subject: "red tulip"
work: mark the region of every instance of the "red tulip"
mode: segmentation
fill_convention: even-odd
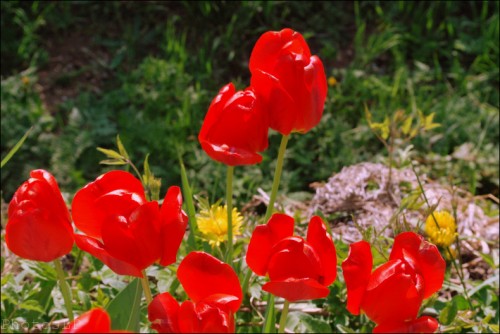
[[[436,319],[428,316],[423,316],[413,320],[405,322],[397,323],[382,324],[374,328],[373,333],[434,333],[438,329],[439,325]]]
[[[255,274],[262,276],[269,275],[270,281],[263,286],[263,290],[267,291],[277,296],[282,297],[291,302],[302,300],[325,298],[329,293],[328,286],[336,279],[336,253],[333,241],[327,231],[324,223],[320,217],[314,215],[309,224],[306,241],[300,237],[293,236],[294,224],[293,218],[284,214],[274,214],[266,225],[257,226],[252,235],[247,251],[246,260],[248,265]]]
[[[213,159],[230,166],[256,164],[262,161],[262,157],[257,153],[265,150],[268,145],[268,127],[267,116],[263,112],[262,108],[251,88],[241,91],[236,92],[233,84],[229,83],[220,90],[218,95],[213,100],[206,115],[198,137],[204,151]]]
[[[109,314],[104,310],[100,308],[95,308],[86,312],[70,323],[61,333],[130,333],[129,331],[121,330],[111,330],[111,320]]]
[[[107,265],[118,274],[142,277],[141,271],[157,261],[164,266],[176,262],[176,255],[186,229],[187,217],[181,208],[182,204],[182,197],[179,187],[173,186],[169,188],[161,207],[156,201],[149,202],[145,199],[144,190],[141,182],[128,172],[120,171],[111,171],[101,176],[77,192],[72,203],[72,212],[75,226],[87,235],[76,234],[75,239],[79,248],[90,253]]]
[[[33,170],[30,174],[31,178],[22,184],[15,193],[9,205],[5,239],[9,249],[18,256],[31,260],[48,262],[54,260],[70,252],[74,243],[73,232],[70,215],[55,179],[50,173],[44,170]]]
[[[265,107],[270,119],[270,127],[284,135],[294,132],[306,133],[319,123],[322,115],[327,92],[327,83],[323,64],[317,56],[312,56],[308,46],[302,35],[297,32],[287,28],[280,31],[268,31],[261,36],[256,43],[250,57],[249,67],[252,74],[251,85]]]
[[[185,257],[179,266],[177,274],[179,280],[190,299],[180,304],[167,292],[157,295],[148,306],[148,318],[152,323],[152,328],[163,333],[184,333],[193,332],[204,333],[208,332],[221,333],[227,333],[234,332],[235,328],[233,314],[239,309],[242,299],[242,292],[237,275],[229,265],[204,252],[192,252]]]
[[[342,267],[347,288],[347,309],[356,316],[361,310],[384,331],[393,328],[398,331],[403,328],[423,328],[434,329],[434,323],[427,318],[417,318],[418,312],[423,301],[441,288],[444,279],[445,263],[436,246],[424,241],[421,236],[412,232],[406,232],[398,235],[395,239],[393,248],[388,262],[380,266],[372,272],[372,256],[370,246],[367,242],[362,241],[351,244],[348,258],[342,263]]]

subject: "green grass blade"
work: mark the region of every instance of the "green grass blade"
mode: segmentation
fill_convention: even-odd
[[[8,153],[2,160],[1,163],[0,168],[4,168],[3,167],[12,157],[19,149],[27,138],[30,132],[32,131],[33,127],[31,127],[24,135]]]
[[[195,239],[196,229],[195,223],[196,219],[196,215],[195,208],[193,200],[192,193],[188,180],[187,175],[183,161],[183,160],[180,154],[178,155],[181,171],[181,177],[183,196],[187,207],[188,221],[190,229],[190,233],[188,235],[188,244],[189,248],[188,252],[196,250],[196,243]]]

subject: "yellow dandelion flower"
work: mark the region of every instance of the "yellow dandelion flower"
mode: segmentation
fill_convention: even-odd
[[[335,77],[331,76],[328,79],[328,85],[331,86],[335,86],[337,83],[337,81]]]
[[[447,247],[451,245],[454,241],[457,235],[456,230],[456,225],[454,217],[450,213],[446,211],[436,211],[427,218],[425,225],[425,231],[431,241],[435,244],[439,246]],[[433,215],[435,217],[434,221]]]
[[[30,81],[29,77],[25,76],[24,75],[21,79],[21,80],[23,84],[23,85],[27,86],[30,82]]]
[[[203,209],[197,216],[197,225],[200,231],[209,242],[210,246],[219,246],[221,242],[227,241],[227,205],[222,206],[214,204],[208,209]],[[232,208],[232,228],[233,236],[241,235],[240,231],[243,220],[243,218],[236,208]]]

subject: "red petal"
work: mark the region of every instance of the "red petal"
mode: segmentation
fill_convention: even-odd
[[[284,239],[273,248],[273,254],[269,263],[268,268],[269,277],[271,281],[281,281],[292,278],[298,279],[307,278],[315,279],[319,284],[320,274],[320,263],[318,257],[310,245],[305,244],[303,239],[298,237],[290,237],[285,239]]]
[[[208,297],[215,294],[224,294],[238,297],[236,301],[231,302],[230,307],[233,312],[237,311],[241,303],[242,297],[242,291],[238,277],[232,267],[209,254],[202,252],[190,252],[180,264],[177,272],[177,276],[188,296],[196,303],[203,300]]]
[[[265,284],[262,289],[276,296],[281,297],[291,302],[303,300],[310,300],[327,297],[329,293],[329,289],[323,285],[319,284],[316,280],[308,278],[302,279],[289,279],[282,281],[272,281]]]
[[[297,117],[298,109],[294,98],[285,88],[282,81],[270,73],[264,72],[260,70],[256,70],[252,75],[251,80],[251,85],[258,95],[258,98],[262,100],[267,112],[269,116],[269,127],[277,131],[283,135],[289,135],[294,128]]]
[[[373,263],[371,249],[369,243],[365,241],[360,241],[350,245],[348,257],[342,262],[342,269],[347,291],[347,308],[352,314],[357,315],[359,314],[362,300],[370,279]]]
[[[292,217],[282,214],[274,214],[270,219],[267,224],[257,226],[253,233],[247,250],[246,261],[251,270],[258,275],[265,276],[268,270],[268,265],[272,252],[272,248],[280,241],[285,238],[293,235],[294,221]]]
[[[439,324],[436,319],[428,316],[424,316],[415,320],[406,322],[398,323],[394,323],[382,324],[374,328],[373,333],[435,333],[439,326]]]
[[[390,261],[378,267],[372,274],[361,303],[361,308],[371,320],[378,324],[393,322],[401,322],[415,319],[417,315],[422,302],[421,296],[416,287],[415,277],[411,273],[411,268],[409,268],[407,263],[401,260],[390,260]]]
[[[210,157],[215,160],[231,166],[240,165],[252,164],[260,162],[263,158],[257,153],[266,149],[268,145],[268,128],[267,115],[263,111],[260,104],[251,88],[242,91],[234,92],[234,88],[232,85],[223,88],[223,96],[217,96],[208,111],[199,136],[199,140],[203,148]]]
[[[175,333],[179,332],[178,320],[179,312],[179,305],[177,301],[167,292],[155,296],[152,301],[148,306],[148,318],[151,323],[151,328],[161,333]]]
[[[111,322],[110,318],[108,314],[105,310],[99,308],[95,308],[81,315],[67,326],[61,333],[109,333],[111,329]]]
[[[230,333],[234,332],[234,316],[230,313],[228,313],[216,307],[213,307],[212,305],[201,302],[196,305],[196,311],[198,314],[198,316],[201,320],[201,333]]]
[[[444,276],[446,268],[446,264],[439,251],[436,246],[425,241],[423,237],[413,232],[405,232],[396,236],[393,248],[391,252],[390,259],[403,259],[413,266],[416,272],[421,274],[424,280],[423,289],[423,297],[424,299],[429,297],[441,288],[444,280]]]
[[[64,218],[70,224],[71,219],[70,214],[61,193],[56,180],[53,175],[46,171],[41,169],[37,169],[39,170],[34,170],[30,172],[30,177],[36,179],[43,180],[47,182],[51,188],[53,193],[53,198],[47,194],[44,195],[49,198],[50,198],[51,202],[54,211],[61,214]]]
[[[252,74],[258,69],[270,72],[272,71],[275,65],[275,59],[281,55],[290,53],[303,55],[305,57],[310,57],[310,51],[306,42],[301,34],[288,28],[286,28],[280,31],[269,31],[263,34],[257,41],[250,56],[249,67]]]
[[[160,264],[166,266],[176,262],[176,258],[179,247],[183,239],[188,221],[188,218],[182,209],[182,196],[180,188],[176,186],[172,186],[168,190],[160,210],[161,220],[161,242],[162,248]]]
[[[331,237],[329,234],[323,221],[319,216],[312,217],[308,227],[307,236],[307,243],[312,246],[312,247],[319,258],[321,266],[320,274],[323,277],[318,280],[323,285],[327,286],[334,282],[337,274],[337,260],[335,247]]]
[[[103,174],[94,181],[88,184],[76,193],[72,203],[72,215],[76,227],[89,236],[101,239],[101,233],[103,222],[111,215],[127,215],[136,207],[146,202],[143,186],[140,181],[131,174],[127,172],[116,170]],[[98,201],[102,196],[113,192],[115,195],[108,199],[115,201],[112,206],[109,202],[99,205]],[[120,198],[124,200],[120,205]]]
[[[129,216],[127,222],[124,217],[115,216],[109,219],[102,227],[102,236],[104,245],[109,254],[118,259],[129,263],[142,270],[152,264],[160,258],[161,251],[160,236],[160,219],[158,202],[149,202],[139,207]]]
[[[6,228],[5,240],[8,247],[12,252],[21,257],[32,260],[48,262],[56,259],[70,252],[74,243],[73,235],[73,231],[69,222],[63,218],[63,214],[57,215],[49,207],[40,206],[40,204],[30,200],[26,200],[9,207],[9,219]]]
[[[140,270],[136,267],[126,262],[117,259],[111,256],[104,247],[104,245],[99,241],[93,238],[88,237],[84,235],[75,234],[75,241],[77,245],[80,249],[89,253],[100,260],[116,273],[122,275],[129,275],[137,277],[142,278],[143,276]]]
[[[178,321],[179,327],[179,333],[201,333],[201,320],[196,310],[196,308],[193,302],[189,300],[187,300],[180,305]]]

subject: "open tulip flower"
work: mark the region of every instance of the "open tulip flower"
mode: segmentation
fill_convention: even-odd
[[[158,202],[146,200],[143,187],[140,181],[131,174],[124,171],[111,171],[101,176],[77,192],[72,203],[72,215],[76,227],[87,235],[75,234],[75,240],[79,248],[91,254],[102,261],[118,274],[143,277],[141,271],[158,260],[160,265],[165,266],[175,262],[178,249],[184,235],[187,223],[187,215],[181,210],[182,198],[180,188],[175,186],[169,188],[160,209]]]
[[[294,228],[294,219],[286,214],[274,214],[267,223],[256,227],[253,233],[247,250],[246,261],[251,270],[258,275],[263,276],[269,275],[270,281],[265,284],[262,289],[275,295],[283,298],[290,302],[323,298],[329,294],[328,286],[336,279],[336,252],[333,241],[327,231],[324,223],[320,217],[316,216],[311,218],[308,228],[306,241],[302,237],[293,236]]]
[[[204,252],[190,252],[180,264],[177,273],[179,281],[190,299],[180,304],[167,292],[157,295],[148,306],[148,317],[152,324],[152,328],[163,333],[229,333],[235,331],[234,314],[240,307],[242,300],[242,292],[237,275],[229,265]]]
[[[372,255],[369,243],[362,241],[351,244],[348,257],[342,264],[343,273],[347,288],[347,309],[353,314],[358,315],[362,310],[373,321],[377,324],[373,332],[411,332],[415,331],[432,333],[437,329],[438,323],[435,319],[426,316],[417,318],[422,302],[440,289],[444,281],[445,263],[436,246],[427,242],[418,234],[411,232],[405,232],[396,236],[389,260],[380,266],[372,272]]]
[[[210,105],[199,134],[199,140],[204,151],[213,159],[229,166],[246,165],[255,164],[262,161],[262,157],[258,152],[264,151],[268,145],[268,127],[267,116],[263,111],[262,107],[251,88],[241,91],[236,92],[233,84],[229,83],[221,89]]]
[[[26,259],[38,261],[50,262],[70,252],[74,243],[73,230],[69,213],[55,179],[49,172],[40,169],[31,171],[30,178],[17,189],[8,207],[8,220],[5,238],[8,248],[15,254]]]
[[[306,133],[319,123],[322,115],[327,92],[327,82],[323,64],[317,56],[312,56],[309,47],[301,34],[287,28],[280,31],[268,31],[261,36],[256,43],[251,54],[249,66],[252,75],[251,84],[258,98],[261,99],[266,111],[269,115],[270,127],[284,135],[288,135],[292,132]]]

